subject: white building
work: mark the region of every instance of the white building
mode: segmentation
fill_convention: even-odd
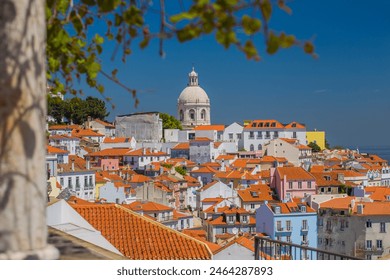
[[[178,99],[178,117],[181,123],[184,128],[193,127],[199,125],[209,125],[211,121],[210,120],[210,101],[208,96],[206,92],[199,86],[198,79],[198,75],[193,69],[191,73],[189,73],[189,82],[187,86],[181,93]]]
[[[306,144],[306,127],[302,124],[296,122],[292,122],[288,124],[283,124],[278,121],[274,120],[254,120],[244,127],[243,131],[243,135],[244,149],[247,151],[260,151],[263,149],[263,145],[267,143],[272,139],[283,138],[297,139],[301,144]]]
[[[243,136],[242,138],[243,132],[243,126],[235,122],[226,127],[223,133],[223,141],[229,142],[233,142],[237,144],[237,150],[241,150],[244,146],[243,141]]]

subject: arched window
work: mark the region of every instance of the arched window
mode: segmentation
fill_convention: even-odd
[[[254,145],[252,143],[250,146],[250,151],[254,151]]]
[[[260,143],[258,146],[258,150],[262,150],[262,145]]]
[[[206,119],[206,111],[204,108],[201,112],[201,119],[204,120]]]
[[[184,120],[184,115],[183,110],[180,110],[179,117],[181,122],[182,121]]]
[[[191,109],[189,112],[190,121],[191,120],[195,120],[195,110]]]

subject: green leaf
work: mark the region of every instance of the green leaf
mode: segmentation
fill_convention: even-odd
[[[296,39],[294,35],[287,35],[283,33],[279,36],[280,42],[280,47],[283,48],[288,48],[292,46],[296,43]]]
[[[227,48],[232,44],[237,43],[237,41],[236,34],[232,31],[222,32],[224,31],[218,30],[216,33],[216,38],[217,42],[221,44],[226,48]]]
[[[250,35],[251,35],[259,31],[261,27],[261,22],[259,19],[248,17],[250,16],[244,15],[241,22],[244,30],[245,34]]]
[[[314,54],[314,45],[310,42],[305,42],[304,47],[304,52],[308,54]]]
[[[97,0],[98,8],[99,6],[99,11],[104,12],[109,12],[117,8],[117,6],[122,2],[119,0]]]
[[[258,52],[255,46],[251,40],[247,40],[243,48],[243,50],[246,55],[247,59],[252,59],[259,60],[260,58],[258,54]]]
[[[271,32],[268,37],[267,44],[267,51],[269,54],[273,54],[276,53],[279,48],[280,41],[278,36],[277,36],[272,32]]]
[[[94,40],[96,44],[100,45],[104,43],[104,38],[99,35],[100,34],[95,34],[95,36]]]
[[[270,1],[271,0],[262,0],[260,3],[260,7],[263,15],[266,21],[269,21],[270,17],[271,19],[272,11],[272,5]]]

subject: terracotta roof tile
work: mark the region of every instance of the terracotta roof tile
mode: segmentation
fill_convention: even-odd
[[[103,143],[127,143],[132,142],[130,141],[134,138],[130,137],[105,137],[103,141]]]
[[[93,205],[77,205],[72,205],[74,209],[96,229],[114,246],[125,256],[131,259],[138,260],[202,260],[211,259],[211,253],[208,247],[202,242],[193,238],[178,232],[152,220],[138,214],[121,206],[113,204]]]
[[[69,154],[69,152],[65,150],[59,149],[59,148],[47,145],[46,150],[47,148],[47,153],[50,154]]]
[[[273,200],[272,191],[268,185],[258,184],[260,185],[252,185],[248,188],[243,190],[238,190],[237,193],[240,198],[243,202],[253,202],[266,201]]]
[[[224,131],[225,127],[224,125],[199,125],[194,128],[195,131],[208,130]]]
[[[276,172],[278,172],[280,178],[284,178],[285,175],[287,179],[288,180],[315,180],[315,177],[311,174],[301,167],[277,167],[276,170]]]
[[[185,143],[179,143],[172,148],[171,150],[189,150],[189,143],[187,142],[183,142]]]

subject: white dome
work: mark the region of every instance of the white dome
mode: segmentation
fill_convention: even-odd
[[[205,103],[209,104],[209,98],[206,92],[199,86],[187,86],[181,93],[178,100],[179,103]]]

